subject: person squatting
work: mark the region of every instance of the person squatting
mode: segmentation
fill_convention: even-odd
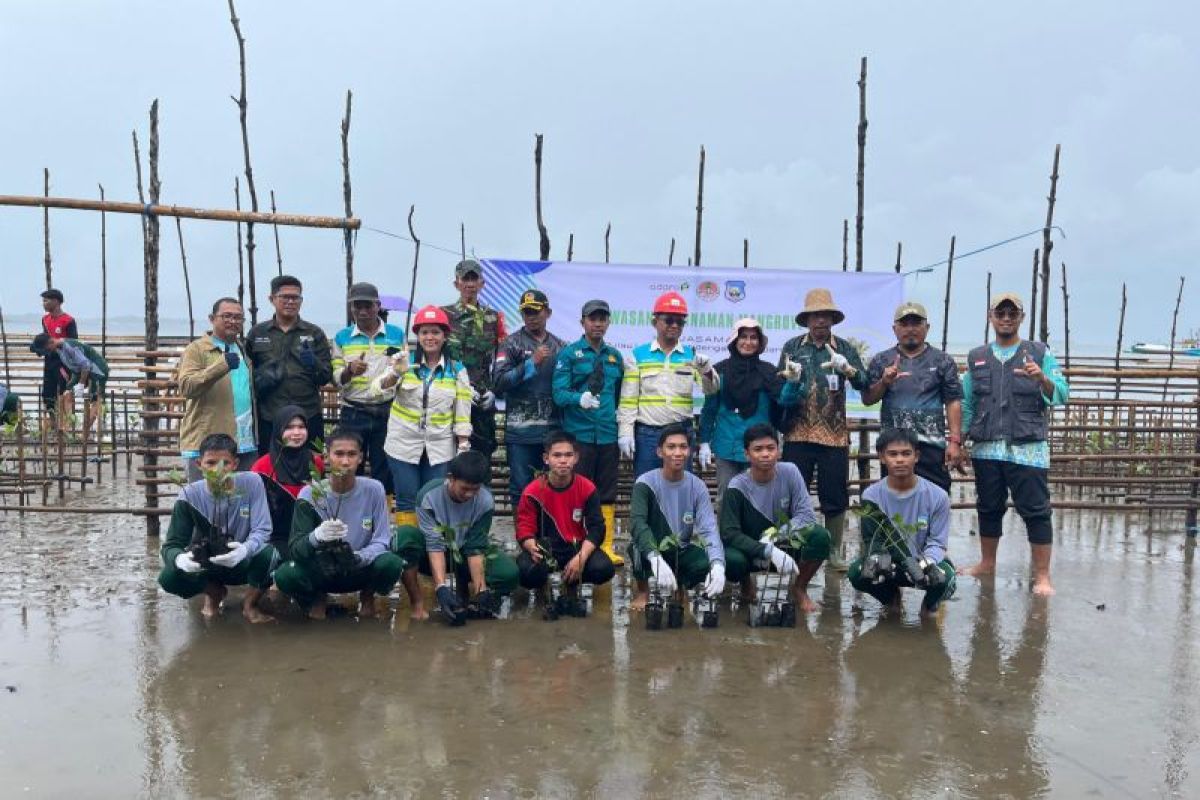
[[[964,381],[950,356],[926,344],[928,317],[920,303],[904,302],[893,314],[897,344],[865,363],[857,345],[832,333],[845,318],[828,288],[809,291],[795,321],[808,331],[785,342],[776,365],[762,359],[768,337],[753,316],[737,320],[727,339],[728,357],[715,361],[683,341],[689,305],[679,292],[666,292],[652,305],[652,339],[624,355],[605,341],[612,312],[604,299],[588,300],[579,312],[580,338],[567,342],[548,331],[552,300],[536,288],[522,292],[518,305],[523,325],[509,335],[504,313],[480,302],[485,268],[472,258],[454,267],[455,304],[417,308],[408,331],[386,324],[376,286],[357,282],[346,296],[353,323],[330,336],[300,317],[303,283],[285,274],[270,283],[273,316],[242,336],[244,317],[239,301],[221,297],[212,306],[211,329],[185,349],[175,375],[184,398],[180,449],[188,469],[163,545],[160,586],[181,598],[203,595],[202,614],[217,615],[229,586],[245,586],[241,611],[250,622],[267,622],[286,596],[314,620],[326,617],[330,594],[358,594],[358,615],[371,618],[399,583],[415,620],[430,618],[420,576],[432,581],[433,611],[451,625],[503,616],[504,600],[519,589],[535,593],[550,617],[587,614],[584,586],[606,585],[628,558],[634,583],[633,612],[662,601],[716,604],[730,585],[753,610],[768,584],[793,615],[818,611],[808,586],[823,564],[887,608],[897,607],[903,588],[923,590],[922,613],[932,614],[955,592],[957,571],[947,555],[951,476],[974,466],[982,559],[968,574],[993,574],[1001,519],[1010,492],[1033,548],[1034,592],[1050,595],[1051,524],[1047,480],[1047,409],[1068,399],[1069,388],[1048,348],[1018,337],[1024,310],[1019,296],[1002,293],[988,309],[996,341],[971,352]],[[883,405],[877,447],[883,475],[850,507],[847,388]],[[491,490],[498,396],[506,401],[507,500],[514,512],[515,550],[510,553],[491,537],[496,505]],[[57,358],[69,380],[91,386],[108,372],[77,339],[41,334],[34,351]],[[617,476],[623,459],[633,466],[626,549],[615,550]],[[319,392],[328,383],[339,392],[339,425],[327,431]],[[861,554],[845,561],[846,511],[860,516]],[[716,473],[717,503],[695,470]],[[692,404],[696,389],[704,398],[698,421]]]

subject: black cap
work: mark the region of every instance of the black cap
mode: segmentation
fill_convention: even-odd
[[[377,287],[370,283],[364,282],[352,284],[348,292],[348,302],[363,301],[373,301],[378,302],[380,298]]]
[[[461,278],[469,274],[475,274],[481,277],[483,276],[483,269],[480,263],[475,259],[464,259],[457,264],[455,268],[455,274],[456,278]]]
[[[522,293],[519,304],[519,309],[522,310],[530,309],[540,311],[549,307],[549,302],[547,296],[539,290],[535,289],[529,289]]]
[[[587,317],[596,312],[602,312],[607,315],[611,315],[611,311],[609,305],[606,301],[598,299],[593,299],[586,302],[583,306],[581,317]]]
[[[45,299],[52,299],[56,300],[60,303],[64,301],[64,296],[62,292],[55,288],[49,288],[41,293],[41,297]]]
[[[51,337],[47,334],[43,332],[36,335],[33,339],[29,347],[30,351],[39,356],[44,356],[49,353],[49,349],[48,345],[50,341]]]

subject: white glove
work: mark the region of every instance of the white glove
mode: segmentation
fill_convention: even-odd
[[[202,570],[202,566],[197,562],[189,551],[184,551],[176,557],[174,563],[176,568],[186,573],[193,574],[198,573]]]
[[[712,369],[710,357],[702,353],[696,352],[692,361],[693,366],[699,373],[706,373]]]
[[[582,392],[579,402],[579,406],[585,410],[593,410],[599,408],[601,404],[599,399],[589,391]]]
[[[798,569],[796,562],[792,557],[780,548],[772,544],[767,544],[765,553],[771,564],[775,566],[776,570],[781,576],[785,576],[797,573]]]
[[[704,595],[711,599],[716,599],[724,591],[726,580],[724,563],[720,562],[714,562],[711,566],[708,576],[705,581],[703,588]]]
[[[669,593],[674,592],[677,588],[677,584],[675,574],[659,553],[655,552],[650,554],[649,559],[650,566],[653,577],[657,585],[660,590]]]
[[[490,389],[482,393],[476,393],[475,400],[476,405],[481,409],[486,411],[495,408],[495,394]]]
[[[410,366],[408,349],[405,347],[391,357],[391,369],[394,375],[401,377],[408,371]]]
[[[853,374],[854,371],[845,356],[836,352],[832,352],[829,361],[822,364],[822,368],[832,368],[834,371],[848,376]]]
[[[84,399],[86,392],[86,387],[82,384],[76,383],[73,388],[73,393],[75,398],[80,400]]]
[[[699,447],[698,457],[699,465],[702,470],[707,470],[713,462],[713,454],[709,443],[701,443]]]
[[[635,440],[633,436],[622,436],[618,438],[618,444],[619,450],[622,456],[627,459],[633,459],[635,450]]]
[[[329,542],[345,539],[348,529],[345,523],[337,519],[332,519],[321,522],[313,532],[314,539],[319,542]]]
[[[211,557],[211,563],[228,568],[234,568],[248,556],[248,548],[244,542],[229,542],[227,546],[231,552],[220,555]]]
[[[469,439],[464,439],[458,443],[457,448],[457,453],[463,453],[471,450],[471,447]]]
[[[795,383],[800,381],[802,377],[803,367],[801,363],[793,360],[789,357],[785,357],[784,366],[781,374],[787,382]]]

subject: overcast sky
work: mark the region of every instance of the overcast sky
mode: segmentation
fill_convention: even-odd
[[[1126,338],[1166,340],[1179,275],[1190,276],[1179,328],[1200,327],[1194,265],[1199,242],[1200,13],[1194,3],[908,3],[526,2],[522,3],[242,2],[238,6],[248,50],[250,140],[260,202],[274,188],[281,212],[342,213],[339,129],[346,89],[354,90],[351,154],[355,212],[366,225],[404,233],[408,205],[416,204],[416,229],[427,244],[457,249],[463,221],[469,248],[481,256],[537,258],[532,153],[535,132],[545,134],[544,203],[555,258],[565,258],[568,233],[574,232],[576,260],[603,260],[603,229],[611,221],[613,262],[665,263],[671,237],[677,237],[676,263],[692,252],[698,147],[707,147],[703,263],[739,267],[746,237],[755,268],[840,268],[842,219],[854,217],[858,58],[869,57],[865,243],[867,270],[891,270],[901,240],[905,270],[944,260],[953,233],[960,253],[1042,226],[1054,144],[1063,144],[1056,222],[1067,232],[1053,250],[1052,343],[1061,350],[1060,261],[1070,269],[1073,343],[1113,343],[1122,280],[1131,284]],[[150,101],[160,99],[164,203],[232,208],[232,183],[243,169],[237,113],[238,57],[225,0],[154,2],[6,0],[0,7],[1,194],[41,194],[44,165],[55,196],[93,197],[102,182],[110,199],[136,200],[130,131],[145,135]],[[1034,237],[959,262],[955,269],[950,339],[968,343],[982,336],[985,274],[993,271],[993,289],[1028,292]],[[99,315],[99,216],[58,210],[51,215],[55,279],[79,318]],[[285,269],[306,280],[305,316],[320,321],[339,320],[345,280],[339,233],[280,228]],[[7,314],[36,310],[43,281],[41,211],[2,208],[0,300]],[[184,221],[196,308],[236,288],[235,231],[229,224]],[[142,253],[137,218],[109,216],[110,314],[142,315]],[[365,230],[357,239],[357,273],[393,293],[407,293],[412,245]],[[162,316],[186,317],[174,225],[163,225]],[[426,248],[417,301],[447,301],[453,255]],[[909,279],[910,294],[929,304],[939,332],[945,268]],[[260,287],[275,270],[272,232],[258,227]]]

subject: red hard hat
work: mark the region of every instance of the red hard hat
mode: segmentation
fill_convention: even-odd
[[[662,313],[668,313],[686,315],[688,314],[688,308],[685,300],[682,295],[677,292],[671,291],[663,294],[656,300],[653,309],[653,313],[657,314]]]
[[[435,324],[441,326],[449,333],[450,327],[450,321],[448,316],[444,310],[438,306],[434,305],[428,305],[417,311],[413,318],[412,326],[412,330],[415,334],[418,328],[423,325]]]

